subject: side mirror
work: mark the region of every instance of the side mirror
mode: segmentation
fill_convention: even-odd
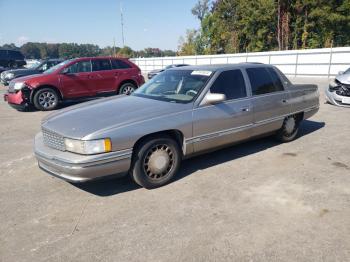
[[[68,68],[67,67],[65,68],[61,71],[61,74],[68,75],[72,74],[70,73]]]
[[[338,74],[340,75],[344,74],[344,71],[339,71]]]
[[[222,102],[224,102],[226,100],[226,96],[225,94],[215,93],[207,93],[203,100],[202,99],[201,105],[210,105],[216,104]]]

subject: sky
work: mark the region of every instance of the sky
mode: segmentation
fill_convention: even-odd
[[[112,46],[114,37],[117,46],[122,46],[122,41],[120,11],[120,4],[123,11],[125,44],[135,50],[139,50],[149,47],[157,47],[163,49],[177,50],[180,36],[184,36],[187,29],[199,28],[199,22],[191,13],[191,9],[198,0],[0,0],[0,45],[7,43],[14,43],[19,46],[26,42],[42,42],[55,43],[68,42],[97,44],[101,47]]]

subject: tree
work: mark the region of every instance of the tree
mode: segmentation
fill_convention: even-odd
[[[198,0],[198,1],[194,7],[193,7],[191,11],[193,15],[197,17],[201,22],[208,13],[209,9],[209,0]]]
[[[28,59],[40,59],[41,57],[40,50],[37,44],[38,43],[28,42],[21,46],[20,50],[24,56]]]

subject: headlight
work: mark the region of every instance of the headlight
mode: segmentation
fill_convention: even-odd
[[[19,90],[20,90],[25,86],[24,82],[16,82],[14,85],[14,90],[18,91]]]
[[[338,84],[335,79],[332,79],[329,84],[330,87],[333,88],[339,86],[339,82]]]
[[[111,141],[110,139],[90,140],[91,141],[77,140],[73,139],[65,138],[65,144],[66,150],[72,152],[80,154],[96,154],[110,152],[112,148]]]
[[[7,73],[3,76],[7,79],[13,79],[14,77],[14,73]]]

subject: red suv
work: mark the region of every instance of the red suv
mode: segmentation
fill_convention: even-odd
[[[101,95],[114,94],[130,94],[137,88],[144,83],[144,79],[139,68],[127,59],[104,57],[95,57],[93,58],[80,58],[67,60],[53,67],[41,74],[18,78],[10,82],[7,94],[3,98],[12,106],[18,109],[24,109],[30,105],[34,105],[36,109],[45,111],[56,109],[60,101]]]

